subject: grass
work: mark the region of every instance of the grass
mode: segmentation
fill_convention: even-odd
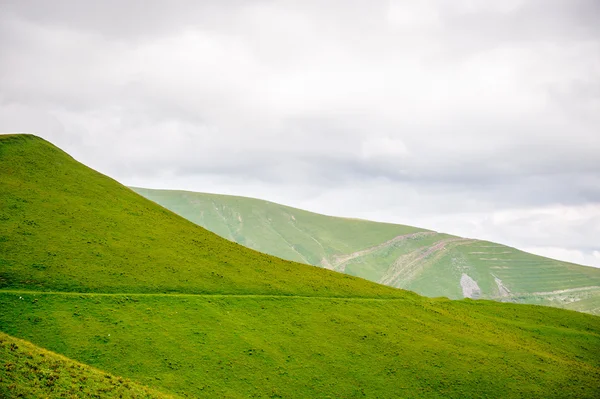
[[[321,268],[281,260],[234,244],[156,205],[110,179],[82,165],[52,145],[34,136],[0,136],[0,276],[0,331],[85,364],[161,392],[185,397],[230,398],[393,398],[462,398],[467,397],[510,398],[596,398],[600,392],[600,317],[545,307],[484,301],[432,299]],[[27,373],[27,352],[1,353],[0,364],[20,364],[18,373],[10,374],[10,394],[62,397],[79,388],[78,375],[66,358],[52,373],[60,373],[61,390],[28,393],[34,375]],[[95,397],[95,381],[80,396]]]
[[[356,278],[334,274],[316,267],[289,262],[251,250],[222,238],[154,204],[113,180],[82,165],[51,144],[34,136],[24,135],[0,135],[0,275],[0,288],[92,292],[164,292],[308,295],[335,296],[399,296],[401,292]]]
[[[29,342],[15,338],[0,332],[0,358],[2,362],[0,366],[0,397],[7,398],[45,398],[49,397],[76,398],[86,397],[107,398],[144,399],[157,398],[166,399],[175,397],[148,388],[121,377],[114,376],[36,346]]]
[[[72,358],[119,375],[134,378],[144,385],[183,396],[232,398],[271,397],[293,398],[430,397],[462,398],[466,397],[591,398],[600,393],[600,318],[551,308],[490,302],[408,299],[257,297],[210,295],[113,295],[49,293],[2,293],[0,299],[4,311],[0,317],[0,328],[8,333],[26,338]]]
[[[539,304],[567,308],[600,315],[600,269],[562,262],[527,253],[503,245],[477,240],[461,240],[446,242],[459,238],[414,227],[326,216],[252,198],[181,191],[132,188],[136,192],[197,224],[230,240],[260,251],[286,259],[332,269],[398,288],[404,288],[429,297],[443,296],[454,299],[464,298],[465,294],[460,283],[464,273],[476,281],[479,287],[478,297],[503,301]],[[391,241],[394,237],[412,235],[409,239]],[[430,255],[422,256],[427,250],[436,248]],[[414,236],[418,231],[427,233]]]

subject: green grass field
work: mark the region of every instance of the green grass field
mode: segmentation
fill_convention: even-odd
[[[36,346],[29,342],[15,338],[0,332],[0,358],[3,362],[0,366],[0,398],[44,398],[51,397],[74,398],[86,397],[107,398],[144,399],[158,398],[163,399],[174,398],[174,396],[160,393],[123,378],[114,376]]]
[[[567,263],[534,255],[495,243],[457,237],[408,226],[326,216],[256,199],[241,197],[180,191],[133,188],[136,192],[199,225],[228,239],[257,250],[286,259],[318,266],[342,272],[394,287],[407,289],[429,297],[443,296],[454,299],[466,297],[556,306],[600,315],[600,269]]]
[[[0,352],[0,389],[28,397],[67,397],[79,389],[76,397],[105,397],[97,392],[117,392],[125,397],[163,393],[184,397],[229,398],[454,398],[477,397],[500,398],[596,398],[600,392],[600,317],[555,308],[484,301],[433,299],[325,269],[278,259],[230,242],[150,202],[120,184],[84,166],[50,144],[33,136],[0,136],[0,328],[2,332]],[[29,371],[34,366],[59,376],[60,386],[49,387]],[[48,350],[67,357],[56,365],[27,353]],[[44,349],[10,351],[10,345],[18,337]],[[82,374],[110,373],[107,385],[94,376],[81,381]],[[133,381],[128,385],[140,391],[121,391],[119,377]],[[95,368],[75,370],[72,360]]]
[[[305,398],[338,397],[350,398],[371,397],[594,397],[600,388],[600,318],[551,308],[472,301],[453,302],[446,300],[406,299],[250,297],[179,295],[174,294],[126,295],[23,293],[3,293],[0,297],[3,313],[0,317],[0,327],[7,333],[27,339],[49,349],[115,374],[135,379],[145,385],[184,396],[236,398],[259,397]]]

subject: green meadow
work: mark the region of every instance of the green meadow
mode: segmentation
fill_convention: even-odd
[[[84,397],[107,398],[143,399],[168,399],[173,397],[148,388],[124,378],[114,376],[36,346],[26,341],[12,337],[0,332],[0,357],[3,362],[0,368],[0,398],[42,398],[51,397],[74,398]]]
[[[281,259],[252,250],[218,236],[133,192],[115,181],[84,166],[48,142],[30,135],[9,135],[0,137],[0,332],[0,394],[9,397],[161,397],[252,398],[597,398],[600,393],[600,317],[556,308],[465,299],[429,298],[327,269]],[[372,236],[374,243],[389,233],[385,231]]]
[[[259,397],[306,398],[417,397],[594,397],[600,387],[600,321],[597,317],[533,306],[499,304],[492,302],[414,299],[324,298],[303,298],[272,296],[245,296],[153,294],[145,295],[38,293],[5,293],[0,296],[4,312],[0,319],[2,330],[79,361],[163,391],[183,396],[236,398]]]

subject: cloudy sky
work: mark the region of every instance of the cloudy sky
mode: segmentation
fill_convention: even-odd
[[[262,198],[323,213],[410,224],[465,236],[492,240],[548,256],[600,267],[600,2],[596,0],[232,1],[162,1],[0,0],[0,130],[6,132],[33,132],[60,146],[80,161],[128,185],[236,194]]]

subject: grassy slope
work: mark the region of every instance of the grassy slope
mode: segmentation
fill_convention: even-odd
[[[482,301],[454,301],[429,299],[322,269],[279,260],[233,244],[153,204],[115,182],[83,166],[43,140],[28,136],[0,137],[0,255],[3,280],[0,292],[0,330],[80,361],[166,392],[195,397],[477,397],[597,397],[600,389],[600,318],[557,309]]]
[[[262,294],[341,296],[379,295],[398,296],[401,292],[347,276],[333,274],[320,268],[297,264],[262,254],[226,240],[154,204],[114,181],[81,164],[51,144],[33,136],[23,135],[0,135],[0,287],[44,290],[115,292],[168,292]]]
[[[165,398],[173,398],[173,395],[167,395],[140,385],[129,380],[114,376],[36,346],[29,342],[15,338],[0,332],[0,398],[44,398],[51,397],[74,398]]]
[[[330,298],[200,296],[196,295],[123,295],[27,293],[0,293],[0,329],[99,368],[134,379],[145,385],[184,396],[238,398],[259,397],[308,398],[342,397],[347,398],[376,397],[496,397],[500,398],[519,397],[596,397],[600,390],[600,317],[545,307],[476,301]]]
[[[478,283],[479,292],[471,295],[483,298],[549,305],[600,314],[600,269],[566,263],[526,253],[503,245],[477,240],[468,240],[407,226],[325,216],[261,200],[242,197],[179,191],[132,188],[137,192],[199,225],[224,237],[257,250],[287,259],[325,267],[395,287],[408,289],[427,296],[444,296],[455,299],[465,297],[460,278],[466,275]],[[404,235],[410,238],[389,242],[395,237]]]

